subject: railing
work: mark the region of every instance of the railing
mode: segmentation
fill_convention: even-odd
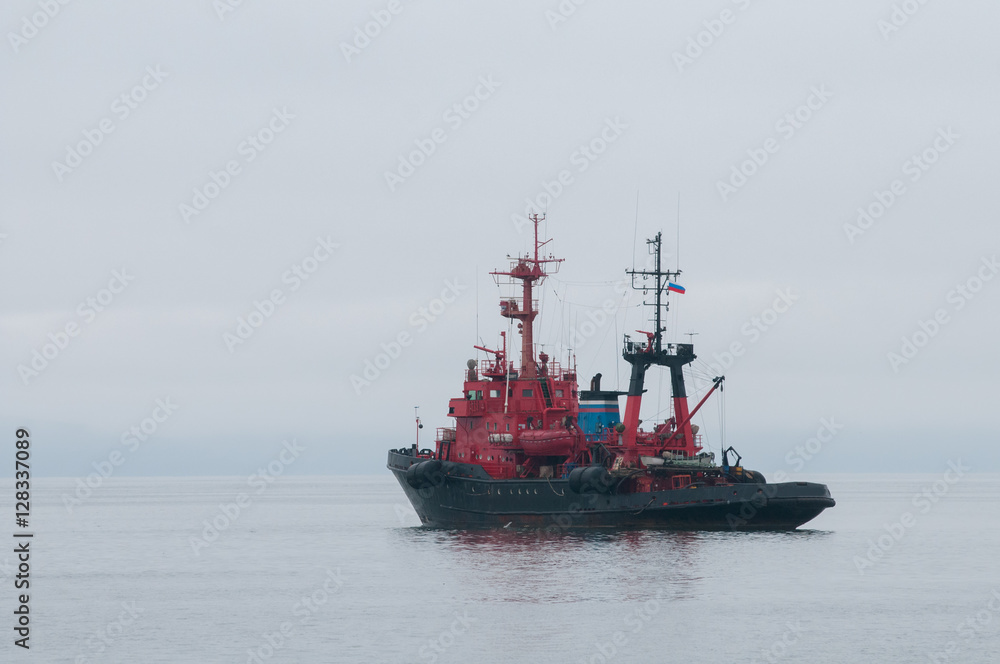
[[[489,377],[504,376],[505,367],[501,364],[498,364],[495,359],[481,359],[479,366],[479,375]],[[513,363],[510,363],[507,368],[508,371],[514,371]]]
[[[650,431],[644,431],[645,436],[641,436],[635,441],[641,445],[648,445],[656,447],[683,447],[684,438],[678,437],[680,432],[675,432],[666,434],[661,438]],[[701,434],[697,432],[694,436],[694,444],[701,446]]]
[[[514,313],[526,311],[524,308],[524,300],[523,296],[514,296],[512,297],[506,297],[501,300],[500,305],[502,315],[506,313]],[[539,311],[539,301],[536,299],[532,299],[530,304],[533,311]]]
[[[518,373],[513,362],[508,362],[506,367],[499,363],[495,359],[485,358],[479,360],[477,378],[485,377],[490,378],[505,377],[505,369],[510,375],[510,380],[518,379]],[[544,374],[542,370],[542,364],[538,365],[540,375],[552,378],[557,381],[572,381],[576,379],[576,373],[567,369],[565,371],[561,362],[550,359],[545,365]],[[465,369],[463,373],[463,380],[467,379],[469,370]]]
[[[637,445],[651,447],[671,447],[671,442],[675,443],[674,447],[680,447],[681,439],[673,438],[668,436],[663,439],[653,435],[652,432],[643,432],[646,436],[638,437],[636,441]],[[602,443],[614,445],[618,445],[618,432],[613,427],[609,427],[600,433],[596,434],[585,434],[585,439],[587,443]],[[702,445],[702,434],[696,434],[693,436],[695,445],[701,447]]]
[[[563,372],[562,366],[560,362],[550,359],[545,366],[545,373],[543,375],[551,377],[555,380],[562,380]],[[541,365],[539,365],[539,371],[541,371]]]
[[[612,428],[608,428],[598,434],[585,434],[585,439],[587,443],[601,443],[617,445],[618,438],[619,434]]]
[[[633,341],[629,339],[625,343],[625,353],[630,354],[638,354],[647,352],[649,348],[649,344],[646,342]]]

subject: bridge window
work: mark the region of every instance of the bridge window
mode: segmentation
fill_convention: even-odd
[[[525,397],[532,397],[533,395],[533,390],[529,388],[522,390],[522,396]]]
[[[564,395],[564,390],[562,389],[556,389],[555,392],[555,396],[558,397],[563,397]]]
[[[500,391],[496,389],[493,389],[489,390],[489,396],[492,398],[499,398],[500,396]]]

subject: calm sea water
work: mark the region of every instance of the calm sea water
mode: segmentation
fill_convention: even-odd
[[[60,497],[74,486],[70,480],[37,481],[34,489],[30,656],[12,645],[13,580],[10,567],[0,568],[0,601],[5,613],[0,661],[69,662],[865,662],[1000,662],[1000,476],[966,475],[950,485],[942,475],[810,477],[828,483],[839,505],[795,533],[570,533],[430,531],[421,528],[392,477],[379,477],[282,478],[259,494],[242,478],[112,479],[70,513]],[[243,491],[249,497],[234,520],[219,510]],[[15,561],[10,546],[0,553],[0,563]],[[214,519],[223,529],[214,536],[204,525]],[[936,500],[916,498],[925,488]]]

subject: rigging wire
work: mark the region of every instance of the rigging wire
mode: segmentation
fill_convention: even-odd
[[[620,363],[619,359],[620,353],[615,352],[616,372],[616,390],[618,390],[620,386]],[[619,306],[619,310],[615,312],[614,320],[615,332],[616,345],[619,339],[618,326],[618,315],[621,310],[621,306]]]
[[[586,286],[604,286],[613,285],[617,282],[613,280],[593,281],[579,281],[562,279],[551,275],[547,277],[559,283],[567,285]]]
[[[663,392],[663,381],[665,372],[661,370],[658,373],[657,402],[657,415],[662,412],[661,405],[661,400]],[[671,403],[672,406],[672,400]]]
[[[635,262],[637,239],[638,213],[639,215],[639,190],[637,186],[636,195],[636,199],[635,216],[634,225],[633,248],[633,257],[632,264],[634,268]]]
[[[679,259],[680,237],[680,197],[681,199],[680,191],[678,191],[677,198],[676,228],[676,243],[675,252],[676,254],[675,259],[676,271],[679,271]]]
[[[611,331],[609,326],[605,331],[602,337],[600,342],[594,351],[595,355],[599,355],[599,354],[605,343]],[[617,323],[617,310],[615,315]],[[621,303],[619,303],[619,311],[621,307]]]
[[[509,357],[505,354],[504,361],[505,386],[504,395],[504,414],[508,414],[508,408],[510,392],[510,362]],[[508,318],[507,350],[508,354],[512,345],[511,341],[513,318]]]
[[[724,385],[719,390],[719,397],[716,401],[717,414],[719,423],[719,454],[721,459],[722,450],[726,448],[725,441],[725,396]],[[689,365],[690,372],[693,378],[713,382],[716,376],[716,372],[703,360],[697,357],[695,364]],[[705,426],[704,414],[702,412],[702,425]]]

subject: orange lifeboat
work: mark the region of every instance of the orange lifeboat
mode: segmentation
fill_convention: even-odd
[[[537,430],[527,430],[520,432],[519,437],[520,444],[526,456],[569,456],[573,449],[575,441],[575,435],[567,429]]]

